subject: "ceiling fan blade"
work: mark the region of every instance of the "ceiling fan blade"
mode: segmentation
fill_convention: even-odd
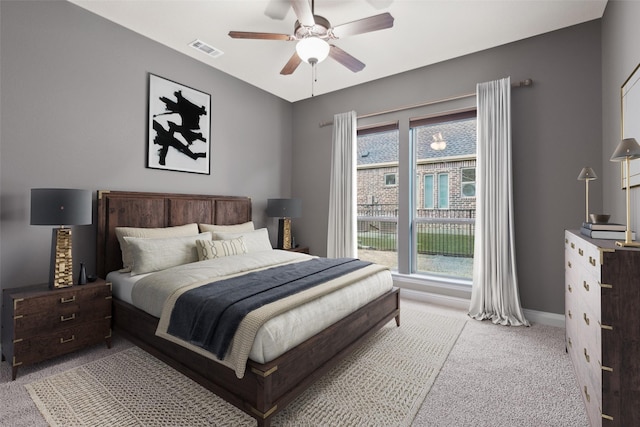
[[[269,0],[264,12],[266,16],[270,17],[272,19],[283,20],[286,16],[289,10],[290,4],[287,2],[280,0]]]
[[[294,52],[292,56],[284,67],[281,71],[280,74],[285,75],[289,75],[293,73],[297,68],[301,62],[302,61],[300,57],[298,56],[297,52]]]
[[[358,72],[365,68],[365,64],[360,61],[343,50],[334,45],[330,45],[329,56],[352,71]]]
[[[315,25],[315,21],[311,7],[308,0],[291,0],[291,4],[294,10],[296,16],[299,23],[305,26],[311,26]]]
[[[335,26],[332,31],[334,36],[337,38],[385,29],[393,27],[394,19],[392,15],[389,12]]]
[[[230,31],[228,35],[233,38],[248,39],[273,40],[282,40],[286,41],[293,40],[292,36],[286,34],[270,33],[252,32],[234,31]]]

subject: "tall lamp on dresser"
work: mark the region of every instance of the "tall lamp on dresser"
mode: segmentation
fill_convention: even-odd
[[[632,247],[640,247],[640,243],[632,241],[632,233],[630,223],[630,161],[634,159],[640,158],[640,146],[635,138],[626,138],[621,141],[612,155],[610,161],[624,161],[625,165],[626,191],[626,223],[625,242],[616,241],[617,246]]]

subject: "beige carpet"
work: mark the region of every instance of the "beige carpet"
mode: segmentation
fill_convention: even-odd
[[[416,310],[402,309],[401,328],[395,328],[395,322],[390,322],[358,350],[275,417],[272,425],[365,425],[406,426],[410,425],[464,326],[466,321]],[[134,347],[107,357],[27,385],[28,392],[48,423],[53,426],[176,426],[215,425],[254,426],[255,420],[138,348]]]

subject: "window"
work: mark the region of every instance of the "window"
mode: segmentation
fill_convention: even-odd
[[[476,169],[474,168],[462,168],[461,171],[461,193],[462,197],[475,197],[476,193],[475,187],[475,183]]]
[[[387,186],[395,186],[397,183],[397,175],[394,173],[388,173],[384,175],[384,185]]]
[[[438,176],[438,209],[449,209],[449,173],[440,173]]]
[[[433,174],[428,174],[424,176],[423,180],[424,182],[424,198],[423,207],[426,209],[434,209],[434,178]]]
[[[357,220],[358,258],[385,265],[401,274],[418,274],[467,279],[472,277],[475,216],[476,119],[474,109],[464,112],[439,115],[427,112],[428,117],[415,119],[409,117],[416,112],[389,113],[386,124],[377,123],[366,118],[359,122],[357,150]]]

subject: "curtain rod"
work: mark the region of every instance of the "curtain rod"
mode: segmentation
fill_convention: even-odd
[[[440,103],[472,97],[477,94],[474,92],[446,98],[445,98],[407,106],[399,107],[383,111],[356,116],[359,119],[366,118],[390,113],[423,107]],[[524,80],[516,83],[512,83],[511,87],[513,88],[533,86],[533,81],[530,77]],[[333,125],[333,120],[320,122],[319,127],[324,127]]]

